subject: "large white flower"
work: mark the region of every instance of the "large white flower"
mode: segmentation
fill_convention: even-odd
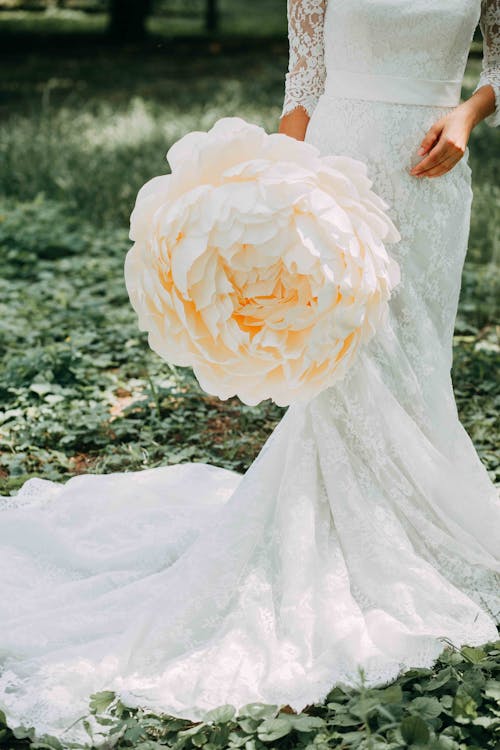
[[[203,390],[222,399],[235,395],[251,406],[269,397],[280,406],[312,397],[344,375],[360,344],[370,339],[386,316],[390,292],[400,280],[399,266],[387,253],[384,243],[400,240],[398,232],[385,212],[387,205],[372,191],[364,163],[347,157],[321,156],[317,147],[280,133],[267,134],[264,129],[235,116],[218,120],[209,132],[190,132],[174,144],[167,153],[172,174],[155,177],[140,189],[131,218],[130,236],[134,243],[124,262],[126,286],[142,330],[148,331],[150,348],[172,364],[192,367]]]

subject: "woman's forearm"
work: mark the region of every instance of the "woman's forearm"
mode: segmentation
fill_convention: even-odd
[[[488,84],[481,87],[468,99],[460,104],[459,106],[466,115],[470,122],[472,128],[494,112],[496,104],[494,90],[492,86]]]
[[[305,109],[301,106],[294,109],[280,119],[279,128],[278,132],[282,133],[295,138],[298,140],[304,140],[307,128],[310,118]]]

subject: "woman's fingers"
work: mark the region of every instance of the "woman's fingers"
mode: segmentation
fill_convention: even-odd
[[[413,176],[418,176],[435,167],[439,163],[449,156],[446,152],[446,146],[444,142],[438,140],[438,142],[425,158],[411,169],[410,172]]]
[[[438,164],[434,167],[421,174],[420,177],[435,177],[440,176],[444,174],[454,167],[459,160],[454,156],[449,157]]]
[[[434,145],[438,139],[443,127],[442,121],[437,121],[428,131],[421,142],[420,147],[417,153],[421,156],[428,152]]]
[[[441,137],[437,144],[425,158],[410,171],[410,174],[414,176],[435,176],[434,170],[441,164],[446,163],[452,166],[460,160],[465,153],[465,149],[461,147],[452,140],[444,137]],[[448,169],[452,167],[448,166]]]
[[[410,175],[418,177],[434,177],[443,174],[451,169],[464,156],[472,127],[470,117],[460,105],[436,122],[426,133],[417,154],[424,157],[409,171]]]

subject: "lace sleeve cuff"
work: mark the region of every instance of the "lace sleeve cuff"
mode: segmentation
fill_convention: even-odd
[[[496,104],[496,110],[484,120],[490,126],[500,126],[500,0],[481,0],[481,7],[480,26],[483,38],[483,55],[482,70],[478,84],[473,93],[485,85],[491,85],[494,91]]]
[[[491,85],[494,91],[495,96],[496,108],[494,112],[485,119],[486,124],[492,127],[500,126],[500,73],[496,75],[497,80],[485,74],[482,74],[476,87],[473,93],[474,93],[480,88],[485,85]]]
[[[323,79],[315,81],[316,85],[312,86],[308,76],[301,75],[301,71],[287,73],[285,77],[285,93],[281,116],[282,117],[301,105],[304,108],[310,118],[323,91]]]
[[[289,41],[289,58],[288,71],[285,77],[285,93],[281,117],[298,107],[303,106],[310,118],[323,91],[326,74],[325,69],[323,32],[326,4],[326,0],[287,0],[288,37]]]

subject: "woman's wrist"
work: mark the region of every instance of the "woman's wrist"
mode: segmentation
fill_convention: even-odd
[[[304,107],[298,106],[282,117],[280,120],[278,132],[282,133],[300,140],[304,140],[307,128],[310,118]]]
[[[468,99],[461,103],[457,109],[461,110],[471,130],[480,122],[493,113],[496,107],[495,92],[491,85],[487,84],[482,86]]]

